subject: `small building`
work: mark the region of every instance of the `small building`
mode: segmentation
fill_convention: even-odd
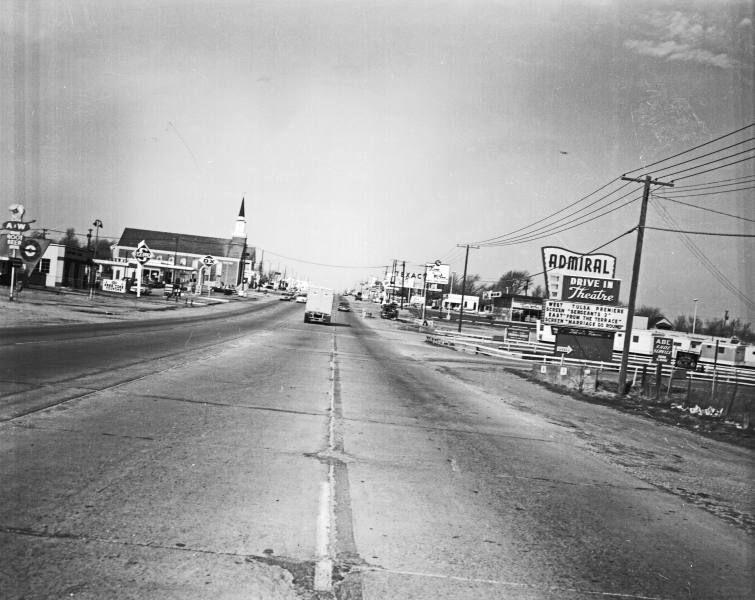
[[[132,228],[125,228],[118,242],[112,246],[112,255],[108,258],[97,258],[93,261],[98,265],[99,275],[103,285],[114,291],[121,291],[122,286],[114,284],[125,279],[133,281],[141,274],[142,284],[185,284],[201,281],[206,286],[234,287],[251,282],[256,255],[255,248],[247,246],[246,222],[243,199],[233,235],[229,238],[208,237],[191,234]],[[135,259],[134,252],[141,243],[147,244],[151,252],[151,258],[142,265]],[[211,256],[213,265],[207,266],[204,259]]]
[[[55,243],[50,243],[27,280],[32,284],[47,287],[63,286],[64,282],[64,272],[74,273],[70,266],[67,271],[65,270],[67,249],[63,244]]]
[[[442,299],[441,310],[459,311],[461,310],[462,302],[462,294],[443,294]],[[474,312],[478,312],[480,300],[478,296],[468,295],[463,295],[463,306],[465,311]]]
[[[543,307],[543,299],[536,297],[524,295],[490,292],[484,307],[484,312],[490,313],[501,320],[506,321],[535,322],[542,317]]]

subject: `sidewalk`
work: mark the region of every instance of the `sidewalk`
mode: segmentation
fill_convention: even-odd
[[[216,309],[221,305],[236,304],[240,302],[271,300],[278,297],[249,292],[246,297],[218,295],[194,297],[193,306],[188,305],[186,295],[178,300],[166,299],[161,290],[156,290],[152,294],[138,298],[133,295],[117,295],[99,291],[90,299],[88,291],[68,288],[26,288],[14,296],[14,301],[9,301],[9,287],[0,285],[0,328],[85,323],[96,323],[175,316],[186,316],[186,311],[192,311],[191,315]]]

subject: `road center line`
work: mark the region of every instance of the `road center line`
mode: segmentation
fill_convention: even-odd
[[[317,561],[315,565],[314,590],[328,592],[332,591],[332,573],[333,569],[332,546],[333,529],[335,520],[334,513],[335,474],[333,463],[328,466],[328,478],[321,485],[318,513],[316,546],[317,556]],[[335,334],[333,334],[332,342],[333,346],[329,363],[330,373],[330,385],[329,394],[330,398],[328,432],[328,452],[332,455],[335,449],[335,422],[336,418],[335,403],[335,382],[336,378],[335,367]]]

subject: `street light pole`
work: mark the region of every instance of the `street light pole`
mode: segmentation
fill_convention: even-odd
[[[99,230],[103,225],[101,219],[95,219],[93,225],[95,228],[95,245],[94,245],[92,261],[93,263],[91,268],[94,270],[93,277],[93,281],[90,281],[90,291],[89,295],[91,299],[95,295],[96,279],[96,275],[97,269],[96,265],[94,261],[97,257],[97,251]],[[91,237],[91,229],[89,230],[90,234],[89,237]]]
[[[693,299],[694,306],[693,319],[692,330],[692,334],[695,334],[696,326],[696,319],[698,303],[699,299],[695,298],[696,299]]]

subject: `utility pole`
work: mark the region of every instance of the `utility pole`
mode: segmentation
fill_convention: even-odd
[[[405,282],[405,272],[406,260],[402,261],[402,276],[401,297],[401,308],[402,310],[404,306]]]
[[[651,179],[649,174],[643,179],[639,179],[624,177],[620,179],[644,184],[644,188],[637,234],[636,244],[629,298],[623,348],[618,379],[618,392],[621,396],[625,394],[629,350],[631,341],[633,321],[641,258],[647,209],[651,185],[659,185],[673,187],[673,184]]]
[[[390,281],[391,287],[391,301],[393,302],[395,299],[395,287],[396,289],[395,280],[397,263],[397,259],[393,259],[393,261]]]
[[[462,325],[464,310],[465,289],[466,285],[467,270],[469,251],[471,247],[478,250],[481,246],[470,246],[470,244],[457,244],[457,247],[461,247],[465,246],[466,248],[464,267],[462,284],[462,288],[460,310],[460,314],[458,326],[458,332],[461,333],[462,329]],[[449,307],[450,305],[450,298],[449,300]]]

